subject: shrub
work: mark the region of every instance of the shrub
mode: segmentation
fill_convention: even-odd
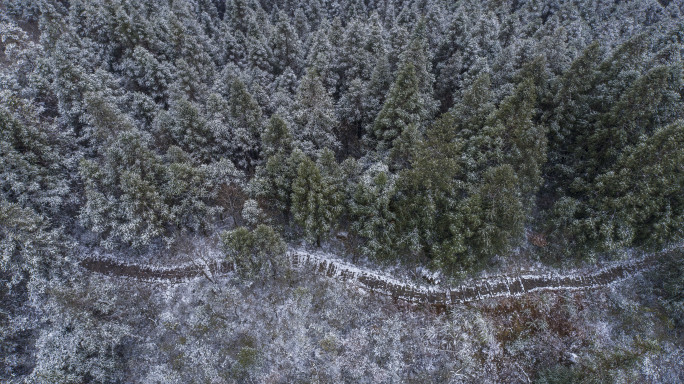
[[[237,273],[242,277],[250,277],[269,269],[275,274],[277,269],[282,262],[282,256],[286,250],[286,244],[280,235],[271,226],[261,224],[251,231],[243,226],[230,231],[226,231],[221,234],[221,240],[224,251],[225,250],[227,259],[234,263]]]

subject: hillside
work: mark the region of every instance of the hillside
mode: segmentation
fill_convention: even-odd
[[[146,0],[15,0],[0,3],[0,383],[291,383],[295,382],[640,383],[684,383],[684,46],[684,0],[461,0]]]

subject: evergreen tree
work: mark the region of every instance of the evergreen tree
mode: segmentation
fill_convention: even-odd
[[[240,227],[230,231],[223,232],[221,235],[222,244],[227,254],[227,259],[231,261],[235,264],[237,272],[244,278],[253,277],[263,271],[270,269],[275,273],[277,267],[281,267],[284,261],[279,259],[285,252],[287,248],[285,243],[280,235],[272,228],[264,224],[260,224],[252,231],[244,227]]]
[[[341,75],[341,84],[347,84],[352,80],[357,78],[362,79],[369,79],[371,70],[371,56],[365,51],[368,31],[359,19],[354,19],[349,22],[346,27],[342,38],[339,55],[340,60],[338,70]],[[342,93],[347,89],[343,86]]]
[[[130,57],[125,59],[121,65],[122,71],[131,82],[131,88],[136,91],[140,91],[150,96],[157,102],[165,102],[168,98],[168,90],[173,80],[174,68],[167,62],[161,62],[149,51],[141,46],[136,46]]]
[[[390,173],[386,165],[381,164],[370,169],[362,176],[360,181],[356,186],[349,207],[352,220],[351,229],[365,240],[360,250],[364,255],[383,260],[392,260],[397,252],[396,239],[396,216],[392,209],[393,200],[396,195],[396,177]]]
[[[293,204],[292,200],[293,196],[293,182],[297,176],[297,172],[300,164],[306,156],[301,150],[295,149],[291,154],[284,151],[280,151],[267,158],[265,164],[257,169],[257,176],[253,181],[255,193],[258,197],[262,198],[267,201],[270,208],[283,215],[285,222],[289,222],[290,215]]]
[[[373,102],[370,98],[368,92],[368,84],[358,78],[350,82],[348,90],[344,94],[339,101],[337,107],[340,123],[339,136],[345,153],[349,153],[357,146],[359,141],[362,137],[366,126],[371,123],[375,116],[373,109]]]
[[[393,83],[393,79],[388,56],[386,55],[381,55],[379,56],[371,74],[371,78],[367,86],[368,108],[369,108],[367,113],[372,120],[378,115],[384,104],[387,95]],[[366,131],[373,122],[371,120],[366,127]]]
[[[684,199],[680,193],[684,185],[684,177],[678,168],[684,159],[682,148],[684,141],[684,123],[679,121],[668,126],[657,129],[652,135],[643,137],[639,143],[626,149],[611,170],[599,176],[596,181],[596,198],[592,199],[593,217],[599,217],[601,224],[599,235],[602,246],[608,249],[637,245],[662,246],[676,239],[681,239],[684,220]]]
[[[233,83],[230,90],[230,122],[232,130],[232,152],[234,161],[240,166],[248,170],[252,171],[254,167],[261,157],[260,153],[261,149],[260,139],[263,129],[263,120],[262,111],[259,105],[252,97],[242,82],[236,79]]]
[[[285,121],[277,115],[273,115],[270,119],[261,137],[264,155],[267,158],[280,154],[290,155],[292,149],[292,137],[288,127]]]
[[[396,207],[399,232],[402,237],[402,242],[415,254],[431,254],[436,251],[446,254],[452,253],[451,257],[455,258],[466,251],[453,245],[447,251],[442,243],[447,237],[464,236],[460,233],[449,233],[454,230],[454,215],[468,192],[464,183],[459,178],[463,171],[459,163],[464,144],[456,135],[459,130],[454,127],[458,122],[452,115],[446,114],[428,128],[425,139],[415,142],[414,153],[410,160],[410,166],[401,172],[398,180],[399,198]]]
[[[270,37],[270,44],[273,55],[273,66],[276,74],[281,74],[288,68],[292,70],[295,74],[300,73],[303,67],[303,63],[304,59],[302,55],[304,51],[301,44],[299,35],[291,23],[290,19],[285,12],[281,11],[278,14],[274,30]]]
[[[294,136],[298,146],[308,155],[313,155],[326,148],[336,150],[339,146],[339,142],[335,134],[338,124],[334,108],[334,103],[323,84],[319,75],[315,69],[309,69],[302,80],[297,92],[294,115],[294,120],[297,127]]]
[[[275,73],[272,63],[275,62],[272,51],[263,29],[270,29],[270,25],[259,23],[256,19],[256,15],[243,21],[248,27],[245,34],[246,44],[247,63],[252,69],[260,72],[264,77],[272,79],[271,75]]]
[[[410,64],[414,67],[418,90],[420,95],[423,100],[426,115],[430,117],[435,113],[438,103],[433,98],[434,91],[433,90],[434,77],[432,73],[432,60],[427,40],[426,31],[425,20],[422,18],[413,31],[411,39],[408,44],[399,57],[399,66],[400,70]]]
[[[220,211],[220,208],[214,205],[218,184],[226,181],[216,180],[208,166],[194,166],[190,156],[177,147],[171,146],[165,155],[164,178],[161,182],[160,194],[163,196],[164,202],[168,205],[169,215],[172,219],[167,224],[173,224],[180,233],[188,231],[197,232],[208,229],[210,225],[215,219]],[[230,170],[222,170],[226,173],[231,173]]]
[[[554,102],[555,106],[553,110],[554,116],[550,118],[549,147],[549,162],[544,177],[548,184],[546,188],[551,193],[566,196],[568,185],[562,185],[575,178],[575,171],[581,158],[575,151],[583,144],[579,132],[588,132],[591,128],[591,119],[595,118],[590,108],[589,92],[595,87],[595,68],[599,63],[601,56],[599,44],[595,43],[586,48],[582,54],[571,65],[569,69],[560,79]]]
[[[482,207],[482,223],[476,233],[476,246],[481,255],[492,255],[507,251],[521,239],[524,231],[525,211],[522,201],[518,178],[512,166],[506,164],[488,169],[483,176],[483,181],[476,195]]]
[[[306,66],[310,70],[315,70],[328,92],[333,93],[337,91],[339,76],[335,69],[336,54],[329,36],[332,28],[327,21],[318,27],[320,28],[313,35],[311,39],[308,57],[307,55]]]
[[[596,203],[596,190],[604,188],[599,176],[611,171],[626,149],[640,141],[642,136],[652,134],[658,127],[672,122],[681,116],[681,96],[675,90],[681,82],[678,71],[666,66],[657,66],[641,74],[646,46],[645,36],[637,36],[614,50],[606,60],[599,62],[598,47],[594,45],[572,64],[568,72],[563,75],[556,97],[557,107],[551,121],[550,161],[554,165],[546,170],[545,177],[550,180],[548,192],[551,196],[557,196],[549,216],[550,227],[554,234],[576,246],[590,248],[594,246],[611,248],[631,242],[630,226],[627,222],[614,220],[614,215],[605,210],[602,203]],[[581,71],[585,80],[580,82],[574,74]]]
[[[490,124],[500,124],[504,126],[503,131],[505,135],[505,157],[504,162],[512,166],[518,178],[520,190],[525,199],[525,206],[531,208],[533,204],[533,198],[542,182],[541,169],[546,162],[547,142],[547,131],[545,127],[534,123],[533,118],[536,105],[536,88],[532,79],[526,78],[518,85],[511,96],[507,97],[499,106],[495,114],[496,121]]]
[[[173,12],[169,14],[167,24],[169,44],[171,49],[169,56],[173,58],[176,71],[174,76],[176,80],[172,86],[172,90],[174,98],[187,98],[191,101],[200,101],[207,97],[208,87],[214,81],[215,69],[210,51],[212,53],[210,39],[202,33],[201,26],[198,25],[196,20],[187,16],[192,14],[188,8],[189,3],[173,3]]]
[[[192,154],[201,162],[208,162],[212,157],[212,150],[214,138],[209,125],[198,105],[187,100],[179,99],[173,102],[169,111],[160,111],[153,124],[155,133],[157,134],[156,140],[159,146],[165,149],[171,145],[175,145],[179,147],[184,151]]]
[[[164,234],[164,225],[171,219],[168,205],[163,200],[159,186],[163,177],[163,171],[159,160],[148,148],[144,136],[134,131],[127,131],[119,134],[117,138],[105,152],[101,163],[90,160],[82,160],[80,172],[85,185],[85,203],[81,210],[80,219],[84,226],[101,237],[103,246],[110,248],[123,244],[138,247],[150,244],[154,240]]]
[[[315,242],[318,247],[322,241],[332,229],[342,209],[341,204],[342,196],[338,185],[330,184],[330,175],[322,174],[320,167],[307,157],[300,162],[297,172],[297,176],[292,185],[292,208],[295,222],[302,227],[308,239]]]
[[[585,255],[627,247],[661,247],[681,240],[680,132],[683,115],[682,58],[684,37],[680,4],[670,1],[576,2],[467,2],[350,0],[274,1],[239,0],[147,1],[18,1],[1,5],[0,32],[0,190],[4,271],[17,281],[49,270],[66,245],[82,232],[76,219],[91,233],[78,238],[89,245],[137,249],[193,234],[209,235],[223,212],[252,214],[251,227],[264,221],[288,227],[292,215],[310,241],[321,242],[332,228],[347,226],[359,240],[362,253],[379,259],[408,258],[457,274],[476,267],[493,254],[505,254],[522,239],[522,227],[541,234],[558,250],[582,251]],[[63,363],[93,364],[86,354],[107,355],[92,347],[72,350]],[[104,380],[112,375],[67,374],[41,364],[35,372],[53,372],[73,381]],[[82,342],[88,332],[64,340]],[[44,343],[59,340],[43,335]]]
[[[21,207],[33,209],[39,214],[54,216],[66,207],[70,190],[68,180],[64,178],[66,168],[62,162],[63,156],[59,151],[57,146],[63,139],[56,132],[52,133],[34,120],[23,122],[3,107],[0,110],[0,157],[2,161],[0,165],[0,191],[2,198]],[[19,109],[26,106],[8,101],[8,106]]]
[[[61,257],[65,243],[65,238],[59,234],[59,230],[54,228],[47,219],[30,208],[22,208],[19,204],[10,202],[3,197],[0,200],[0,254],[0,270],[3,274],[3,280],[7,279],[10,287],[28,281],[38,286],[40,281],[44,281],[57,274],[61,261]]]
[[[277,113],[283,116],[290,116],[290,113],[293,107],[296,92],[299,86],[299,82],[293,70],[288,67],[282,74],[275,79],[270,88],[271,94],[268,112]]]
[[[411,125],[420,125],[429,118],[429,112],[424,99],[420,96],[418,79],[414,65],[409,63],[400,70],[395,81],[390,90],[386,100],[369,133],[368,139],[378,151],[385,151],[391,149],[394,145],[394,141]]]

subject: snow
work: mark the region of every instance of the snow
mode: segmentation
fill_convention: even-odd
[[[576,291],[594,289],[612,284],[642,271],[650,266],[659,253],[648,254],[639,259],[609,263],[597,269],[578,269],[560,273],[556,271],[521,271],[517,273],[490,275],[480,278],[467,280],[457,286],[447,287],[431,284],[418,284],[407,279],[402,279],[380,270],[356,265],[343,260],[330,251],[305,249],[301,247],[290,247],[286,255],[291,267],[305,273],[312,272],[347,283],[365,292],[376,292],[410,303],[425,303],[443,305],[454,305],[486,299],[505,297],[518,297],[531,292],[554,291]],[[86,258],[82,264],[88,269],[88,261],[105,261],[104,267],[113,266],[129,267],[141,272],[141,276],[126,276],[126,270],[120,273],[126,278],[180,284],[206,277],[213,282],[221,275],[225,275],[232,270],[228,264],[218,258],[217,251],[203,248],[202,256],[189,262],[172,266],[146,265],[131,263],[121,263],[117,260],[107,259],[98,254],[96,258]],[[437,281],[437,274],[427,275]],[[172,278],[163,276],[168,273]]]

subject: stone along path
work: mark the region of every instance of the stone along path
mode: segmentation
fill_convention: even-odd
[[[503,275],[493,276],[482,279],[471,279],[459,285],[448,288],[402,281],[384,273],[359,267],[340,260],[329,254],[295,249],[287,252],[287,259],[293,268],[320,274],[349,283],[365,290],[382,294],[404,302],[440,306],[451,306],[488,298],[520,296],[530,292],[549,291],[564,291],[594,289],[622,280],[655,266],[658,258],[662,253],[679,251],[679,247],[651,254],[640,259],[614,263],[603,267],[588,269],[579,269],[563,274],[555,273]],[[116,261],[85,259],[79,265],[92,272],[113,276],[126,277],[144,281],[163,281],[173,283],[180,283],[198,277],[205,276],[211,280],[234,271],[234,265],[226,261],[206,262],[163,268],[133,264],[123,264]]]

